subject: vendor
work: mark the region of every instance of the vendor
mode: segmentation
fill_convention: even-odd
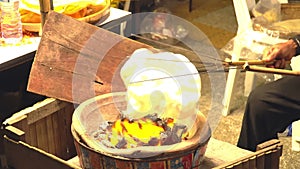
[[[277,133],[283,132],[292,122],[300,119],[300,77],[296,76],[288,76],[255,88],[250,94],[248,98],[244,115],[240,134],[238,142],[238,147],[254,151],[256,150],[256,146],[261,143],[269,140],[278,138]],[[285,42],[277,44],[271,47],[264,55],[265,61],[272,63],[267,67],[280,68],[284,68],[287,62],[288,62],[295,56],[300,55],[300,35],[298,35]]]

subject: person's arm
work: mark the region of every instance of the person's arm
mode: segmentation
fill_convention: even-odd
[[[280,43],[276,44],[269,48],[268,49],[266,52],[264,52],[263,60],[267,62],[269,62],[271,63],[266,66],[270,67],[279,68],[285,68],[286,65],[292,58],[293,57],[299,54],[300,54],[300,48],[299,44],[300,40],[300,35],[298,35],[294,37],[283,43]]]

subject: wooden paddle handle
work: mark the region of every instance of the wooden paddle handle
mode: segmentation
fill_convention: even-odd
[[[51,0],[39,0],[40,9],[41,17],[41,26],[43,27],[44,24],[47,18],[47,15],[49,11],[50,11],[53,6],[53,1]]]
[[[244,65],[243,69],[244,68],[247,71],[251,71],[265,73],[271,73],[285,75],[289,75],[298,76],[300,75],[300,71],[295,71],[282,69],[270,68],[263,67],[257,66]]]

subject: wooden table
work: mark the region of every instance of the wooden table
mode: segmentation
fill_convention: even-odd
[[[40,37],[31,37],[30,40],[31,44],[27,44],[18,46],[0,46],[0,71],[2,71],[13,67],[24,63],[29,61],[33,59],[34,54],[33,53],[37,50],[39,42],[40,42]]]

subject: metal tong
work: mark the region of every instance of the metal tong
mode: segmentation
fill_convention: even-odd
[[[269,73],[285,75],[289,75],[298,76],[300,75],[300,71],[296,71],[284,69],[280,69],[274,68],[263,67],[263,65],[272,64],[272,62],[267,62],[260,60],[256,60],[238,61],[232,61],[229,59],[225,59],[224,64],[226,66],[241,66],[245,71],[249,71],[265,73]],[[258,65],[260,66],[257,66]]]

